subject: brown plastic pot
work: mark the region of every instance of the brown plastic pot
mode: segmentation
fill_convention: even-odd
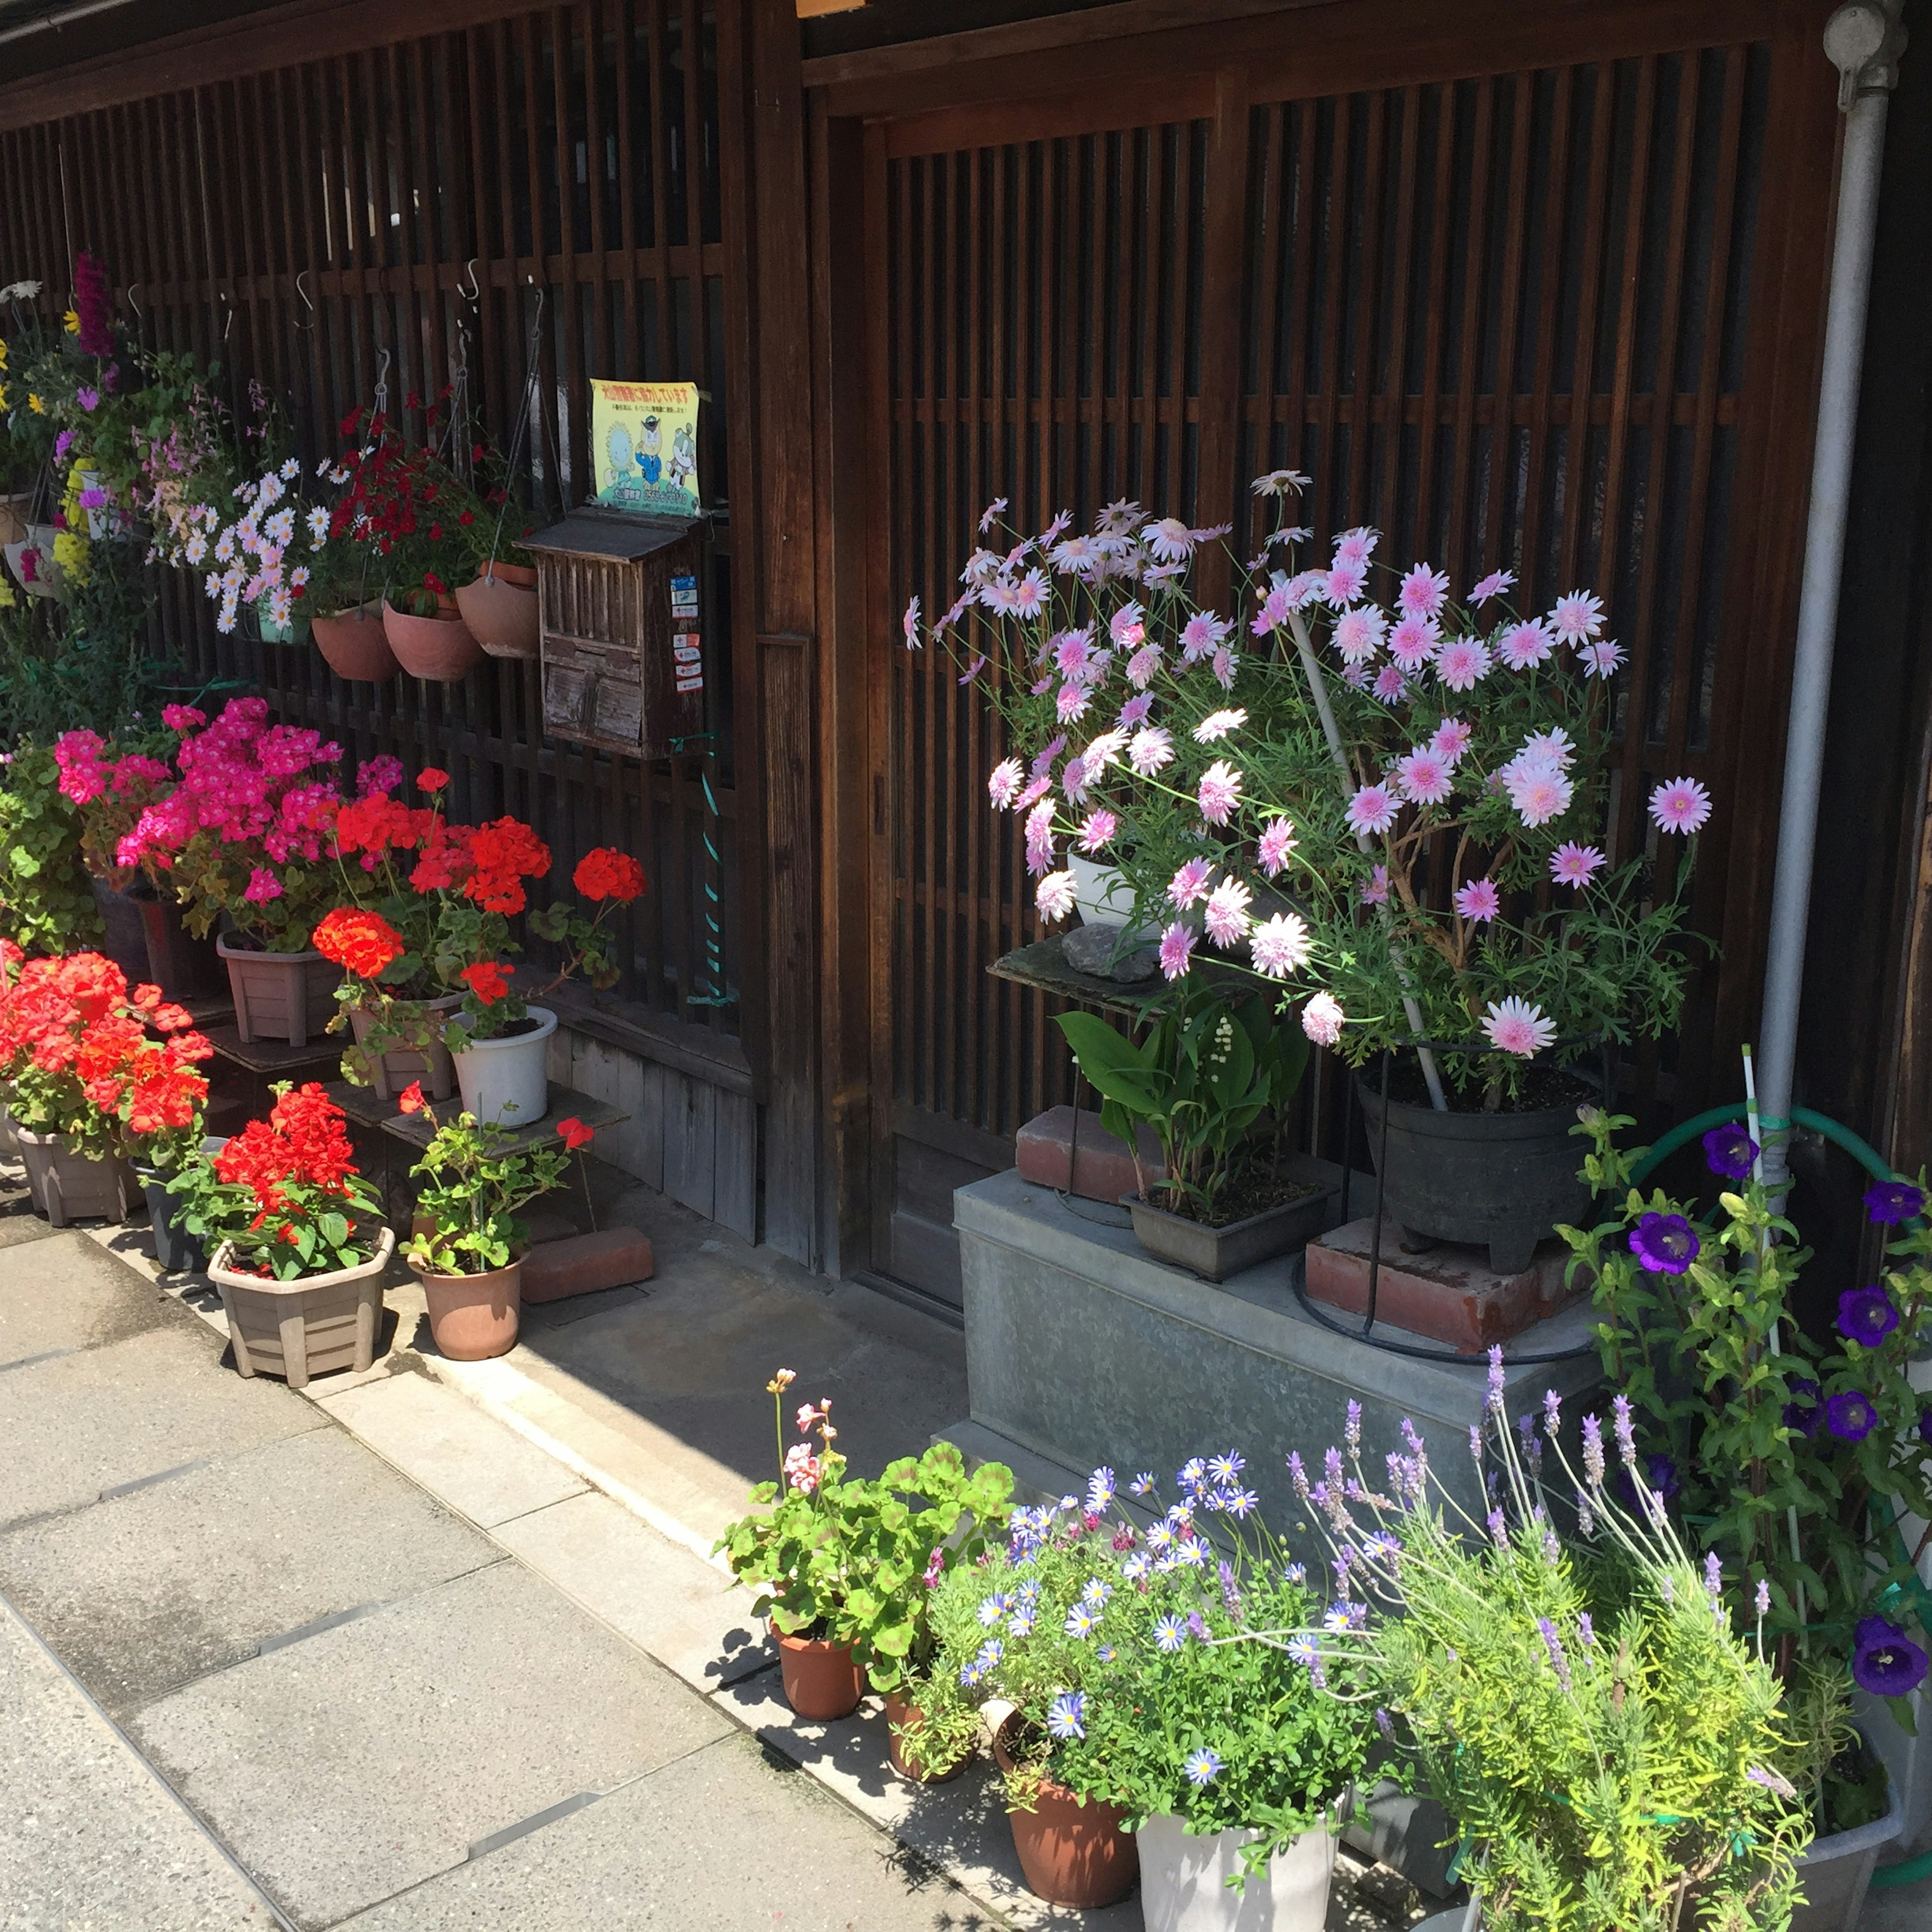
[[[316,646],[334,673],[346,681],[386,682],[397,676],[400,668],[379,611],[367,605],[332,616],[316,616],[311,622],[311,634]]]
[[[396,1099],[412,1082],[421,1083],[427,1097],[436,1102],[448,1098],[456,1088],[456,1075],[452,1055],[439,1040],[431,1040],[424,1052],[409,1048],[391,1048],[374,1059],[368,1067],[375,1097],[386,1100]],[[356,1043],[360,1047],[376,1024],[376,1016],[359,1005],[350,1009],[350,1024]],[[425,1014],[450,1012],[460,1005],[464,995],[454,993],[420,1004]]]
[[[970,1753],[966,1753],[946,1769],[929,1770],[920,1758],[916,1746],[908,1747],[902,1744],[901,1732],[920,1723],[922,1713],[898,1691],[887,1694],[885,1702],[885,1714],[888,1727],[889,1757],[894,1770],[911,1783],[939,1785],[959,1776]]]
[[[232,946],[226,938],[217,939],[217,953],[226,962],[240,1040],[244,1045],[261,1040],[284,1042],[300,1048],[325,1033],[335,1010],[334,989],[343,977],[341,969],[316,950],[284,954]]]
[[[505,1354],[515,1345],[519,1330],[520,1258],[502,1269],[479,1274],[448,1275],[428,1272],[412,1258],[409,1264],[424,1288],[432,1336],[440,1352],[448,1359],[466,1361],[487,1360]]]
[[[382,608],[382,625],[397,662],[406,675],[429,681],[447,682],[460,682],[482,658],[482,649],[454,606],[430,617],[415,616],[398,610],[385,599]]]
[[[1088,1910],[1116,1903],[1131,1892],[1139,1872],[1138,1850],[1134,1835],[1120,1828],[1126,1814],[1120,1808],[1092,1798],[1083,1802],[1072,1790],[1050,1778],[1042,1779],[1032,1809],[1008,1814],[1016,1853],[1029,1888],[1051,1904]],[[1011,1730],[1018,1720],[1014,1713],[994,1732],[994,1756],[1003,1772],[1012,1769]]]
[[[385,1226],[371,1258],[356,1267],[283,1282],[239,1273],[232,1268],[233,1250],[225,1242],[212,1256],[208,1272],[221,1292],[238,1370],[245,1378],[263,1371],[284,1375],[290,1388],[302,1388],[313,1376],[350,1368],[360,1373],[372,1366],[382,1304],[382,1276],[394,1250],[394,1232]]]
[[[499,564],[470,584],[458,587],[454,595],[463,620],[487,655],[500,658],[532,659],[538,656],[539,630],[538,602],[536,590],[512,581],[506,573],[514,567]]]
[[[850,1646],[776,1633],[779,1648],[783,1688],[788,1702],[796,1715],[813,1720],[829,1720],[848,1716],[858,1706],[864,1687]]]

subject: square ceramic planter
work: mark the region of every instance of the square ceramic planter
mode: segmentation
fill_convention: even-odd
[[[31,1198],[36,1210],[46,1215],[52,1227],[63,1228],[77,1219],[100,1218],[113,1223],[124,1221],[139,1189],[129,1163],[118,1156],[96,1160],[70,1151],[62,1135],[38,1135],[16,1125],[14,1131],[26,1168]]]
[[[334,988],[343,977],[341,970],[317,952],[277,953],[232,946],[225,937],[217,941],[217,952],[226,964],[242,1043],[273,1040],[303,1047],[325,1033],[335,1012]]]
[[[1228,1882],[1242,1870],[1241,1846],[1259,1834],[1232,1829],[1210,1834],[1189,1834],[1178,1817],[1163,1816],[1148,1819],[1136,1832],[1141,1864],[1141,1903],[1145,1932],[1324,1932],[1338,1838],[1329,1832],[1308,1832],[1286,1844],[1238,1892]]]
[[[363,1372],[372,1366],[382,1306],[382,1276],[394,1251],[394,1233],[384,1228],[374,1257],[357,1268],[282,1283],[237,1272],[228,1265],[234,1256],[228,1244],[217,1250],[208,1271],[220,1292],[238,1372],[246,1378],[262,1372],[282,1375],[291,1388],[301,1388],[314,1376],[347,1370]]]
[[[1122,1197],[1131,1214],[1135,1236],[1150,1255],[1216,1283],[1258,1264],[1302,1247],[1328,1227],[1335,1197],[1334,1190],[1322,1190],[1283,1203],[1236,1222],[1216,1228],[1154,1207],[1136,1194]]]

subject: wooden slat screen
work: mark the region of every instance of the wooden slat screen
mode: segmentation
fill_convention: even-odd
[[[722,220],[716,38],[712,8],[696,0],[590,0],[0,133],[0,279],[40,278],[57,313],[79,248],[100,252],[120,293],[122,318],[146,345],[219,358],[238,414],[265,398],[283,412],[308,462],[335,448],[338,421],[373,398],[385,352],[390,405],[454,384],[501,445],[529,410],[520,471],[540,515],[590,492],[590,376],[694,378],[707,392],[700,477],[719,519],[710,586],[707,706],[722,871],[708,859],[700,750],[650,766],[543,740],[535,666],[488,661],[460,686],[343,684],[315,653],[217,637],[198,579],[162,572],[159,641],[193,675],[253,678],[280,714],[339,738],[352,760],[382,751],[451,771],[452,812],[471,820],[509,812],[532,820],[552,846],[558,882],[590,845],[614,842],[643,858],[652,886],[633,912],[623,994],[655,1011],[736,1034],[736,1008],[704,1004],[705,911],[720,895],[726,976],[736,955],[724,366],[726,266]]]

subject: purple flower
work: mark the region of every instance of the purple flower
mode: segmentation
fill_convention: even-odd
[[[1554,1670],[1562,1688],[1567,1694],[1572,1688],[1571,1671],[1554,1624],[1549,1618],[1538,1619],[1538,1628],[1543,1638]]]
[[[1844,1292],[1839,1297],[1837,1327],[1846,1337],[1868,1348],[1876,1348],[1900,1324],[1900,1315],[1883,1288],[1876,1285]]]
[[[1493,1509],[1489,1514],[1486,1520],[1488,1529],[1498,1550],[1507,1551],[1509,1547],[1509,1541],[1504,1517],[1501,1509]]]
[[[1877,1224],[1898,1225],[1918,1216],[1924,1210],[1926,1198],[1920,1188],[1899,1179],[1877,1183],[1862,1196],[1870,1220]]]
[[[1868,1399],[1860,1391],[1852,1390],[1831,1397],[1826,1406],[1826,1425],[1833,1436],[1852,1444],[1862,1441],[1877,1424],[1877,1414]]]
[[[56,436],[54,446],[54,457],[56,462],[63,462],[76,439],[76,433],[70,430],[62,430]]]
[[[1653,1453],[1643,1459],[1646,1489],[1666,1503],[1677,1497],[1682,1487],[1673,1460],[1666,1454]],[[1630,1472],[1625,1471],[1618,1472],[1618,1487],[1626,1501],[1634,1505],[1640,1505],[1640,1499]]]
[[[1882,1617],[1873,1616],[1862,1620],[1856,1628],[1852,1673],[1860,1687],[1875,1694],[1892,1696],[1905,1696],[1916,1688],[1927,1675],[1928,1660],[1925,1651],[1906,1638],[1902,1629]]]
[[[1592,1619],[1589,1612],[1580,1612],[1578,1621],[1578,1636],[1580,1642],[1586,1649],[1593,1648],[1595,1642]]]
[[[75,400],[83,411],[91,412],[98,408],[100,400],[100,391],[90,386],[82,386],[77,388],[75,393]]]
[[[1500,1346],[1492,1346],[1488,1353],[1487,1400],[1489,1407],[1501,1414],[1503,1409],[1504,1392],[1504,1372]]]
[[[1604,1478],[1605,1458],[1600,1420],[1594,1414],[1586,1417],[1582,1426],[1582,1452],[1586,1479],[1593,1487],[1600,1486]]]
[[[1646,1212],[1628,1237],[1628,1245],[1646,1271],[1678,1276],[1683,1274],[1700,1251],[1700,1244],[1688,1220],[1682,1215]]]
[[[1705,1132],[1702,1140],[1708,1166],[1714,1174],[1742,1181],[1749,1178],[1760,1149],[1742,1125],[1732,1122]]]
[[[1783,1426],[1809,1438],[1815,1437],[1823,1421],[1823,1412],[1819,1402],[1819,1384],[1808,1378],[1793,1377],[1787,1385],[1795,1400],[1785,1405],[1782,1414]]]
[[[1932,1447],[1932,1407],[1922,1411],[1918,1426],[1918,1431],[1923,1442],[1929,1447]]]

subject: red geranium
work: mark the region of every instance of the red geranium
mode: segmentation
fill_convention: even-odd
[[[559,1122],[557,1131],[566,1148],[573,1152],[589,1144],[594,1137],[593,1131],[576,1118],[570,1117]]]
[[[350,908],[339,908],[328,914],[315,928],[313,938],[314,947],[326,958],[362,979],[375,980],[407,950],[401,938],[380,914]]]
[[[484,1006],[493,1006],[504,998],[509,991],[509,982],[498,964],[494,961],[484,961],[472,964],[461,970],[459,976]]]
[[[610,899],[625,904],[634,901],[646,890],[646,881],[640,863],[634,857],[612,848],[598,848],[586,854],[574,869],[572,884],[586,898],[597,902]]]

